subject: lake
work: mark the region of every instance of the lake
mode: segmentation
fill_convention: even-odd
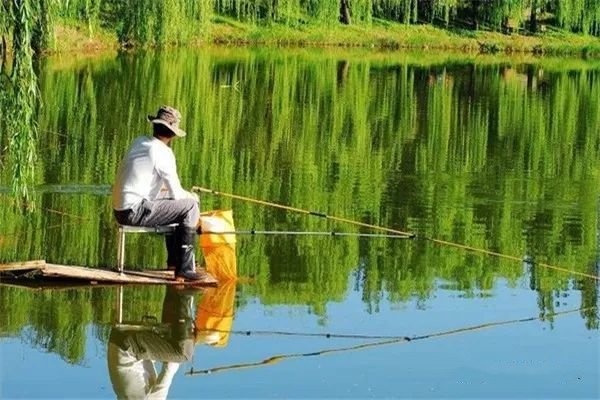
[[[10,205],[11,169],[0,170],[0,262],[41,259],[56,263],[97,267],[115,266],[117,236],[108,193],[119,162],[133,138],[151,131],[145,117],[164,103],[180,108],[187,137],[175,140],[174,149],[183,185],[204,187],[416,233],[416,239],[268,235],[239,236],[234,255],[241,281],[205,291],[180,290],[161,287],[109,287],[36,290],[0,285],[0,397],[106,397],[151,391],[174,398],[490,397],[595,398],[600,396],[599,286],[600,260],[600,62],[591,60],[341,50],[207,48],[46,58],[40,65],[40,90],[44,105],[39,110],[34,212],[22,214]],[[233,209],[237,229],[374,233],[369,229],[208,194],[201,196],[202,210]],[[133,236],[128,239],[126,265],[129,269],[164,268],[166,255],[160,236]],[[459,243],[532,261],[504,259],[437,243],[429,239]],[[8,146],[9,134],[0,131],[0,149]],[[575,273],[543,267],[543,263],[559,266]],[[117,328],[119,316],[131,330]],[[199,326],[211,329],[189,336]]]

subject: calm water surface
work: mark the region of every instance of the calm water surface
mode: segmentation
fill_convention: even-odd
[[[50,58],[41,65],[43,107],[39,111],[36,211],[22,216],[9,205],[10,170],[0,170],[0,262],[43,258],[51,262],[91,266],[114,266],[117,242],[108,193],[119,161],[132,139],[149,131],[145,117],[165,102],[181,109],[188,135],[173,146],[184,186],[199,185],[391,227],[557,265],[586,274],[599,274],[600,130],[600,63],[589,61],[541,59],[524,61],[417,54],[282,50],[208,49],[99,56],[94,59]],[[421,240],[270,236],[239,238],[235,255],[242,282],[198,293],[155,287],[37,290],[0,286],[0,397],[112,397],[151,389],[173,397],[315,398],[320,397],[536,397],[599,398],[600,362],[598,281],[529,264],[487,257]],[[238,229],[309,230],[358,232],[351,226],[211,196],[204,196],[202,209],[233,208]],[[126,262],[129,268],[164,268],[165,253],[160,239],[143,237],[128,241]],[[137,358],[155,361],[156,377],[136,373]],[[511,322],[436,336],[447,331],[505,321]],[[193,327],[233,331],[188,334]],[[120,309],[129,330],[115,326]],[[5,148],[9,136],[0,131],[0,147]],[[418,338],[407,342],[389,337]]]

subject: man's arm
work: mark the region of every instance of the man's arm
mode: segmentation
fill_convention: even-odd
[[[164,182],[164,188],[168,191],[168,196],[158,196],[161,197],[168,197],[176,200],[180,199],[191,198],[198,201],[197,195],[186,191],[182,188],[177,172],[175,158],[172,151],[168,150],[155,156],[155,169]]]
[[[178,369],[179,369],[180,363],[172,362],[164,362],[161,371],[156,380],[155,384],[152,385],[148,394],[148,398],[151,399],[157,398],[158,399],[166,399],[171,385],[174,377]]]

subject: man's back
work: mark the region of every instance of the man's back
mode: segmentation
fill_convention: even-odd
[[[154,137],[142,136],[135,139],[121,163],[113,189],[112,196],[114,210],[132,209],[144,199],[149,200],[156,199],[164,183],[164,176],[176,178],[177,191],[169,194],[174,198],[186,197],[179,195],[180,186],[175,167],[175,159],[172,151],[166,144]],[[166,184],[167,188],[173,186]]]

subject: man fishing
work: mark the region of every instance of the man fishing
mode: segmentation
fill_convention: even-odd
[[[174,138],[186,136],[186,132],[179,128],[181,114],[175,108],[168,106],[161,106],[155,116],[147,116],[153,127],[153,136],[142,136],[135,139],[121,163],[113,189],[112,200],[115,217],[119,224],[125,225],[150,227],[178,223],[175,235],[166,235],[166,245],[168,254],[167,265],[175,268],[175,279],[182,281],[202,281],[205,275],[196,272],[195,263],[194,245],[196,241],[196,230],[200,215],[198,196],[183,189],[177,173],[175,158],[170,146]]]

